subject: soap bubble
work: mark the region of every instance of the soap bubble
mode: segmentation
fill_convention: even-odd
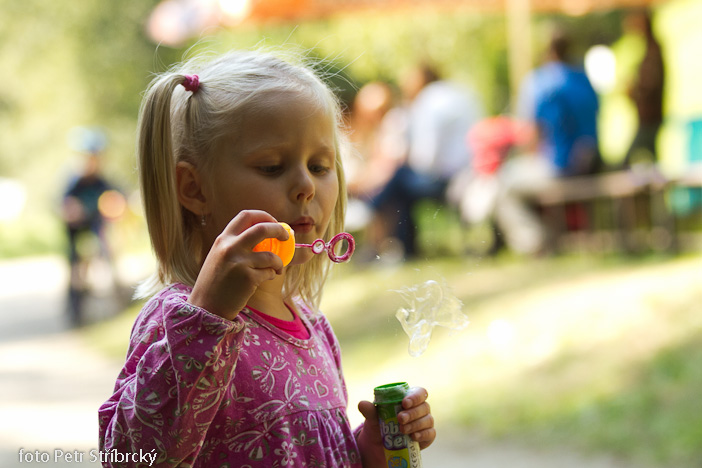
[[[428,346],[434,326],[440,326],[455,330],[463,329],[469,322],[462,310],[463,303],[451,293],[444,281],[429,280],[423,283],[396,291],[402,296],[406,303],[406,307],[400,308],[395,315],[409,339],[409,354],[414,357],[420,356]]]

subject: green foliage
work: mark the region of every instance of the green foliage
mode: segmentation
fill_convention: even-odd
[[[330,19],[311,22],[298,26],[274,25],[255,27],[245,27],[219,33],[217,42],[229,46],[240,47],[292,45],[312,50],[313,54],[334,64],[343,70],[357,86],[369,81],[380,80],[397,83],[408,68],[425,59],[433,61],[445,76],[474,86],[483,98],[486,108],[491,112],[502,111],[507,101],[506,47],[504,18],[500,15],[483,15],[466,12],[455,14],[424,10],[398,13],[340,15]],[[345,96],[353,94],[353,90],[347,90]]]
[[[0,175],[22,182],[29,194],[24,216],[16,221],[3,223],[1,256],[62,251],[62,229],[54,229],[59,198],[69,178],[81,162],[68,140],[69,131],[76,126],[99,126],[105,129],[109,142],[104,168],[115,183],[129,192],[134,184],[134,138],[137,109],[154,63],[154,45],[144,36],[143,25],[147,14],[157,1],[127,0],[116,2],[89,0],[78,2],[56,2],[0,0],[0,64],[3,70],[3,84],[0,88]],[[167,60],[172,60],[172,51],[166,51]]]
[[[65,236],[62,225],[57,220],[41,216],[29,216],[24,216],[16,223],[0,222],[0,258],[12,258],[26,255],[30,253],[34,255],[52,254],[65,251]]]
[[[113,125],[124,119],[133,122],[153,53],[153,46],[144,36],[142,29],[143,19],[155,2],[128,1],[112,2],[89,0],[78,2],[44,2],[29,0],[25,2],[4,1],[0,4],[2,40],[0,44],[0,62],[5,70],[0,98],[4,112],[0,112],[0,159],[4,173],[23,178],[56,175],[55,171],[70,153],[66,140],[67,132],[75,125],[102,125],[111,133]],[[116,147],[116,153],[131,156],[131,152]]]

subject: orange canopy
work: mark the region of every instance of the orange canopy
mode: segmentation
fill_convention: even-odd
[[[239,3],[246,1],[250,5],[248,14],[244,21],[284,20],[308,18],[316,18],[362,10],[406,10],[414,8],[451,9],[468,9],[476,11],[502,12],[510,8],[510,0],[237,0]],[[529,7],[531,11],[540,12],[558,12],[568,14],[583,14],[594,11],[645,6],[660,2],[653,0],[529,0]]]

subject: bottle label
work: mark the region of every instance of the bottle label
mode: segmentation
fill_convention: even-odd
[[[402,433],[397,419],[397,415],[402,409],[401,404],[383,404],[377,406],[382,440],[383,441],[386,463],[387,468],[421,468],[421,459],[419,445],[417,442],[411,440],[409,436]]]

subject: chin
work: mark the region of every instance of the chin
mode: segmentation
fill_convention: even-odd
[[[306,263],[314,257],[314,255],[309,249],[305,248],[298,248],[295,252],[294,256],[289,265],[300,265]]]

